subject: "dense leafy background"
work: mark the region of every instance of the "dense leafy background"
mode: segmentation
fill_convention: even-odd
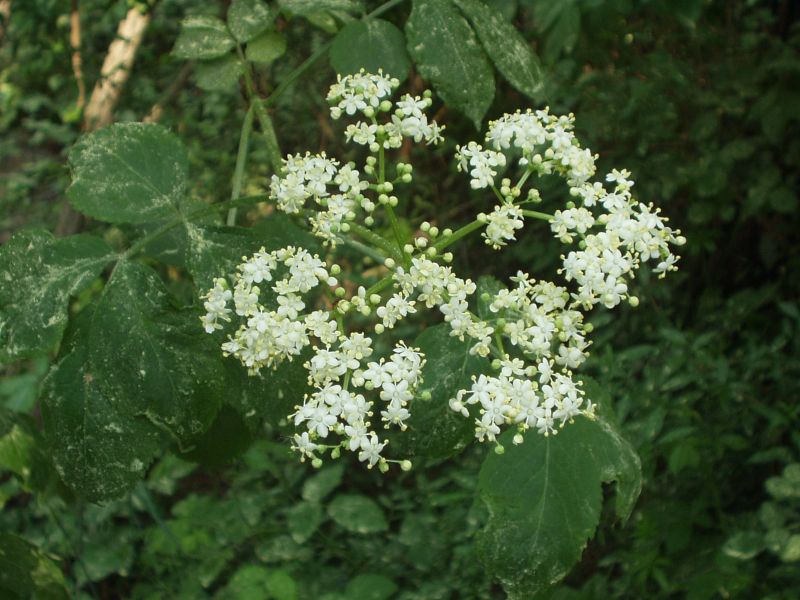
[[[433,154],[411,150],[416,176],[413,198],[403,214],[410,224],[433,213],[441,223],[461,223],[489,201],[471,192],[452,167],[452,145],[475,135],[474,122],[536,103],[576,113],[582,138],[601,155],[602,167],[627,167],[635,173],[638,194],[659,204],[689,239],[678,275],[664,282],[639,281],[640,308],[595,316],[594,354],[589,368],[605,418],[619,427],[641,457],[644,490],[625,526],[605,502],[599,532],[553,597],[796,598],[800,593],[800,439],[797,432],[800,390],[800,204],[797,197],[800,156],[800,13],[789,1],[506,0],[487,2],[520,32],[519,37],[493,38],[477,0],[402,2],[369,27],[351,21],[362,10],[357,2],[285,0],[283,11],[230,28],[255,63],[255,86],[266,94],[343,27],[329,60],[338,69],[357,68],[341,47],[375,44],[377,30],[388,43],[379,50],[407,71],[409,89],[422,90],[424,77],[439,91],[438,118],[448,125],[450,147]],[[47,265],[72,253],[87,267],[65,283],[56,270],[46,280],[73,297],[48,296],[59,319],[37,333],[31,347],[52,347],[65,332],[57,357],[19,353],[0,383],[0,502],[0,591],[26,596],[33,587],[46,597],[151,597],[287,598],[502,598],[503,590],[484,572],[472,542],[490,543],[482,469],[484,448],[404,474],[383,477],[348,464],[315,471],[289,457],[277,418],[245,419],[269,389],[297,384],[289,375],[275,387],[234,390],[216,416],[200,416],[206,436],[163,430],[122,405],[114,423],[148,444],[148,457],[125,456],[129,466],[159,458],[143,473],[120,472],[120,490],[135,486],[120,499],[99,506],[77,497],[62,482],[64,460],[44,445],[66,424],[47,419],[67,388],[85,409],[132,372],[112,370],[106,389],[80,376],[85,362],[109,357],[100,332],[107,328],[94,313],[108,248],[118,249],[152,225],[111,218],[118,226],[84,223],[85,236],[70,244],[33,231]],[[55,0],[15,1],[0,53],[0,237],[27,227],[55,228],[68,188],[67,154],[81,132],[70,62],[68,4]],[[225,34],[216,50],[194,63],[189,79],[166,105],[161,122],[187,144],[186,197],[206,202],[229,198],[244,105]],[[191,38],[174,47],[186,14],[218,17],[249,3],[164,0],[153,4],[153,18],[115,119],[139,121],[185,68]],[[321,149],[340,153],[339,129],[327,120],[322,94],[334,76],[327,57],[317,62],[270,107],[282,151]],[[191,305],[193,281],[210,268],[192,252],[172,257],[164,251],[193,239],[188,226],[175,229],[162,247],[148,249],[160,262],[115,271],[103,301],[130,303],[131,285],[159,277],[170,296]],[[554,275],[559,248],[533,223],[520,243],[498,258],[477,239],[458,248],[460,270],[495,263],[498,277],[523,269]],[[396,40],[427,36],[419,11],[440,14],[436,43],[449,44],[448,30],[470,31],[474,43],[460,49],[476,77],[468,97],[432,70],[437,54]],[[127,1],[82,0],[83,54],[87,82],[93,83]],[[197,315],[176,313],[151,286],[136,297],[149,318],[170,317],[164,328],[139,334],[168,336],[190,349],[196,341],[186,327]],[[252,142],[245,194],[261,191],[274,151],[261,140]],[[211,240],[253,244],[251,237],[209,221],[196,226]],[[26,273],[18,273],[18,286],[0,291],[5,309],[26,301]],[[539,62],[510,61],[519,43],[534,49]],[[219,440],[236,440],[225,450],[236,459],[220,462]],[[256,209],[248,209],[242,220],[257,221]],[[13,349],[0,334],[0,354]],[[597,499],[600,479],[586,496]],[[84,339],[97,355],[82,354]],[[80,144],[68,158],[81,161]],[[623,477],[611,471],[601,482]]]

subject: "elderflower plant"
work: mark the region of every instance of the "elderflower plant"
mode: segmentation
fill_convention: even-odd
[[[573,373],[587,359],[591,329],[585,314],[598,304],[612,309],[624,301],[639,303],[627,290],[638,269],[648,262],[661,277],[677,268],[672,247],[686,242],[653,205],[637,201],[632,191],[634,183],[628,170],[616,170],[596,180],[595,154],[581,147],[573,132],[574,117],[551,115],[547,109],[508,114],[490,123],[483,145],[473,141],[456,149],[457,169],[469,175],[471,188],[491,190],[495,206],[455,232],[423,222],[412,244],[402,238],[394,210],[400,204],[394,189],[412,181],[413,167],[402,162],[389,169],[387,153],[409,141],[434,145],[441,141],[443,128],[427,116],[432,95],[392,97],[400,82],[382,73],[362,73],[340,77],[328,93],[332,119],[354,118],[345,128],[346,141],[365,147],[369,154],[362,165],[341,162],[322,153],[286,156],[281,172],[270,179],[270,198],[279,210],[304,218],[327,250],[323,257],[293,246],[245,257],[235,272],[217,279],[204,298],[203,326],[208,333],[226,332],[221,352],[240,361],[252,376],[296,358],[309,346],[313,356],[304,363],[311,391],[289,416],[297,428],[292,448],[318,466],[327,452],[335,459],[343,451],[355,452],[360,461],[385,472],[393,462],[408,470],[411,462],[390,455],[379,427],[406,430],[427,358],[420,350],[390,336],[394,349],[386,356],[375,356],[376,336],[389,336],[398,323],[428,310],[438,311],[456,338],[469,341],[471,354],[492,358],[492,372],[481,374],[449,399],[449,408],[474,423],[477,440],[495,442],[504,428],[516,428],[515,443],[520,443],[528,430],[551,436],[581,413],[592,417],[594,408]],[[447,247],[480,228],[487,244],[499,251],[522,235],[526,217],[548,221],[554,237],[569,247],[561,257],[564,286],[517,272],[506,289],[484,298],[492,317],[483,319],[470,310],[477,284],[456,274]],[[337,245],[345,243],[383,261],[388,274],[369,289],[360,287],[346,299],[342,268],[335,262]],[[564,180],[573,200],[551,214],[529,209],[543,200],[534,183],[542,175],[556,175]],[[350,318],[357,313],[371,318],[369,328],[359,331]],[[373,227],[379,222],[390,225],[392,236],[386,239]],[[519,177],[514,184],[509,176],[497,181],[502,172]]]

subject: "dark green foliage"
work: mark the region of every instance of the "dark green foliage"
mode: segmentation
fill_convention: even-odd
[[[519,597],[587,598],[798,598],[800,315],[798,169],[799,14],[791,2],[624,0],[417,0],[401,3],[369,22],[360,19],[382,3],[339,0],[159,1],[115,116],[120,123],[80,139],[81,118],[70,60],[68,2],[15,1],[0,51],[0,276],[0,361],[9,365],[0,384],[0,529],[0,597],[420,599],[504,598],[498,579]],[[453,378],[466,380],[486,366],[434,323],[398,333],[427,351],[426,396],[413,399],[411,428],[389,443],[393,453],[413,452],[414,470],[383,476],[340,459],[317,471],[288,453],[289,415],[308,389],[301,360],[253,378],[219,355],[216,341],[199,330],[198,297],[211,281],[255,249],[311,242],[291,220],[263,214],[255,200],[240,202],[237,226],[224,224],[244,110],[245,68],[263,98],[292,77],[293,69],[330,41],[333,47],[268,104],[282,152],[321,148],[348,158],[337,142],[342,125],[326,122],[323,92],[338,70],[381,67],[407,82],[404,92],[431,85],[449,138],[440,154],[410,149],[415,168],[414,204],[398,216],[404,232],[433,211],[439,227],[456,226],[491,204],[453,176],[452,145],[474,137],[473,126],[508,111],[549,104],[555,112],[575,112],[582,139],[602,155],[600,169],[632,169],[639,199],[660,205],[687,237],[680,272],[664,287],[643,277],[635,286],[641,307],[594,315],[593,353],[586,385],[605,424],[613,424],[641,457],[643,492],[637,503],[637,462],[628,445],[596,422],[580,421],[550,440],[529,434],[521,447],[504,438],[505,455],[470,446],[472,427],[445,407]],[[544,225],[530,224],[509,251],[497,255],[476,238],[454,251],[460,270],[493,271],[499,280],[518,271],[556,277],[558,248]],[[83,67],[90,91],[128,2],[123,0],[81,0]],[[242,197],[263,196],[273,149],[254,133]],[[61,239],[26,224],[53,229],[66,196],[79,211],[113,226],[88,220],[81,235]],[[195,73],[166,102],[160,126],[137,124],[178,77],[188,59]],[[543,183],[542,194],[549,209],[564,203]],[[156,231],[160,234],[118,262],[123,252]],[[544,530],[535,522],[536,510],[553,515]],[[478,292],[500,284],[481,278]],[[552,592],[544,586],[570,572]]]

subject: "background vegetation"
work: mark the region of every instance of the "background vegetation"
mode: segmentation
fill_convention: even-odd
[[[800,206],[800,29],[796,4],[788,1],[614,0],[497,0],[492,3],[517,27],[541,59],[545,80],[536,104],[575,113],[582,140],[601,155],[601,168],[626,167],[634,173],[638,195],[659,205],[688,239],[678,274],[657,285],[639,280],[640,308],[595,315],[594,353],[588,371],[602,387],[605,406],[641,455],[645,488],[630,520],[622,527],[610,512],[555,598],[795,598],[800,596]],[[37,394],[50,360],[45,356],[6,368],[0,389],[0,587],[24,598],[35,586],[38,597],[135,598],[263,598],[265,588],[272,598],[383,599],[503,598],[503,590],[484,573],[471,544],[487,515],[475,492],[484,447],[408,473],[384,476],[339,463],[316,471],[295,461],[276,432],[265,430],[246,440],[226,440],[224,417],[213,433],[219,444],[242,442],[231,462],[204,455],[164,456],[127,498],[100,506],[79,500],[58,480],[42,443]],[[0,241],[26,226],[63,227],[67,172],[65,155],[82,131],[71,59],[69,5],[59,0],[12,2],[0,53]],[[208,201],[229,197],[245,103],[238,85],[209,85],[204,71],[170,55],[185,14],[224,14],[225,2],[162,0],[149,6],[152,18],[115,116],[117,121],[140,120],[162,102],[161,123],[178,133],[189,148],[191,196]],[[451,161],[453,144],[476,137],[473,120],[441,102],[437,119],[447,124],[449,141],[441,153],[415,155],[415,194],[403,217],[410,224],[433,214],[440,223],[461,223],[487,200],[470,192]],[[323,95],[335,72],[324,57],[282,94],[270,109],[282,152],[342,148],[338,129],[328,121]],[[518,270],[554,275],[559,251],[545,228],[531,224],[523,240],[499,258],[477,238],[459,249],[459,269],[476,277],[484,264],[496,264],[498,277]],[[286,54],[256,71],[256,86],[265,94],[331,38],[338,21],[320,13],[277,22],[286,40]],[[94,83],[117,26],[130,7],[124,0],[81,0],[83,78]],[[262,192],[271,159],[269,144],[253,143],[245,193]],[[489,118],[533,103],[498,76]],[[407,21],[411,5],[401,2],[382,17],[400,26]],[[71,227],[121,237],[125,231],[80,221]],[[92,298],[92,286],[75,300],[70,310],[76,315]],[[162,274],[180,294],[182,273],[170,268]],[[421,90],[425,81],[413,70],[406,85]]]

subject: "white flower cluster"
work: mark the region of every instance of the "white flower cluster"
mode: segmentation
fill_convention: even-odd
[[[312,255],[302,248],[288,247],[267,253],[264,248],[240,264],[235,275],[232,292],[226,279],[220,278],[215,279],[213,288],[206,294],[204,306],[207,312],[201,319],[205,329],[209,333],[222,328],[218,321],[230,321],[232,311],[241,318],[242,323],[234,335],[221,345],[224,354],[237,357],[252,375],[265,367],[270,367],[298,355],[309,342],[309,332],[314,333],[318,317],[313,313],[304,319],[300,316],[305,307],[302,296],[322,283],[332,286],[337,284],[336,278],[330,275],[324,262],[316,255]],[[275,295],[276,309],[269,309],[262,302],[262,285],[271,284],[270,289]],[[227,308],[232,298],[234,309]],[[279,278],[278,272],[283,272],[285,276]]]
[[[394,106],[388,98],[399,84],[398,80],[382,74],[367,74],[363,70],[358,74],[338,77],[337,83],[332,86],[327,98],[331,106],[331,115],[334,120],[345,114],[352,116],[358,111],[367,117],[369,121],[359,121],[348,126],[345,132],[346,140],[370,147],[370,152],[377,152],[381,147],[386,149],[399,148],[402,144],[404,138],[410,138],[418,143],[424,140],[427,144],[436,144],[442,140],[442,128],[434,121],[429,121],[424,112],[432,104],[428,92],[422,97],[405,94]],[[380,112],[388,113],[394,108],[391,120],[384,124],[379,124],[375,116]]]
[[[388,461],[380,454],[387,443],[372,428],[370,420],[374,403],[366,399],[364,395],[348,388],[361,388],[367,391],[378,390],[382,402],[381,419],[386,428],[395,425],[403,429],[410,413],[407,407],[418,385],[422,382],[421,371],[426,361],[418,349],[408,348],[402,343],[398,344],[389,359],[363,364],[372,355],[371,340],[360,333],[354,333],[349,336],[339,335],[336,350],[329,343],[323,348],[314,346],[314,356],[305,365],[309,372],[309,382],[316,390],[308,395],[293,415],[295,426],[305,425],[307,431],[294,436],[294,448],[304,456],[317,460],[316,452],[323,449],[344,447],[353,452],[357,452],[359,460],[367,463],[370,468],[379,463],[385,465]],[[336,445],[322,444],[331,432],[344,437],[345,441]]]
[[[404,139],[437,143],[442,129],[425,115],[431,96],[404,96],[394,104],[389,98],[400,82],[385,75],[362,73],[339,78],[328,95],[332,118],[360,114],[364,119],[346,127],[346,139],[367,147],[372,154],[359,169],[321,154],[289,155],[270,183],[271,197],[281,211],[306,216],[312,229],[332,251],[340,240],[384,263],[390,274],[367,291],[362,285],[350,297],[336,278],[342,270],[301,248],[288,247],[269,253],[263,249],[240,264],[231,284],[219,277],[204,297],[203,328],[213,334],[238,316],[238,330],[221,345],[224,354],[236,357],[253,374],[312,349],[311,357],[304,363],[312,390],[290,416],[301,431],[294,436],[293,448],[317,465],[326,451],[335,459],[343,449],[357,453],[360,461],[385,471],[392,460],[383,455],[388,442],[377,433],[375,424],[406,429],[425,364],[424,353],[399,341],[390,356],[373,360],[373,337],[345,328],[345,317],[355,312],[375,320],[374,333],[379,336],[426,308],[439,310],[454,337],[467,342],[472,355],[491,358],[492,372],[479,374],[449,400],[450,409],[474,421],[476,438],[495,442],[503,427],[516,428],[515,444],[529,428],[548,436],[580,414],[592,416],[595,409],[572,374],[587,358],[591,328],[583,313],[599,303],[611,309],[625,300],[636,306],[627,286],[641,265],[652,260],[659,275],[676,268],[671,246],[686,242],[653,207],[634,200],[630,172],[613,170],[604,182],[593,182],[596,157],[575,139],[573,115],[555,116],[544,110],[506,115],[490,124],[484,147],[474,142],[457,148],[458,169],[469,173],[472,189],[490,188],[500,201],[492,211],[454,233],[423,222],[413,244],[405,242],[392,208],[399,204],[393,186],[411,181],[412,166],[399,162],[394,180],[386,178],[385,150],[401,147]],[[463,236],[482,228],[486,243],[498,250],[516,239],[525,217],[547,220],[556,239],[578,247],[562,257],[561,275],[578,287],[573,290],[518,272],[507,289],[481,294],[479,316],[472,311],[478,286],[454,273],[451,253],[440,252]],[[542,201],[536,188],[521,192],[529,177],[552,174],[565,179],[573,199],[554,215],[526,209]],[[324,283],[329,309],[305,310],[309,292]],[[384,218],[392,238],[369,230],[377,217]],[[518,168],[523,172],[516,184],[506,177],[495,185],[500,172]],[[508,165],[512,153],[517,155],[516,165]],[[389,116],[380,124],[377,119],[381,112]],[[362,241],[345,236],[349,231]]]

